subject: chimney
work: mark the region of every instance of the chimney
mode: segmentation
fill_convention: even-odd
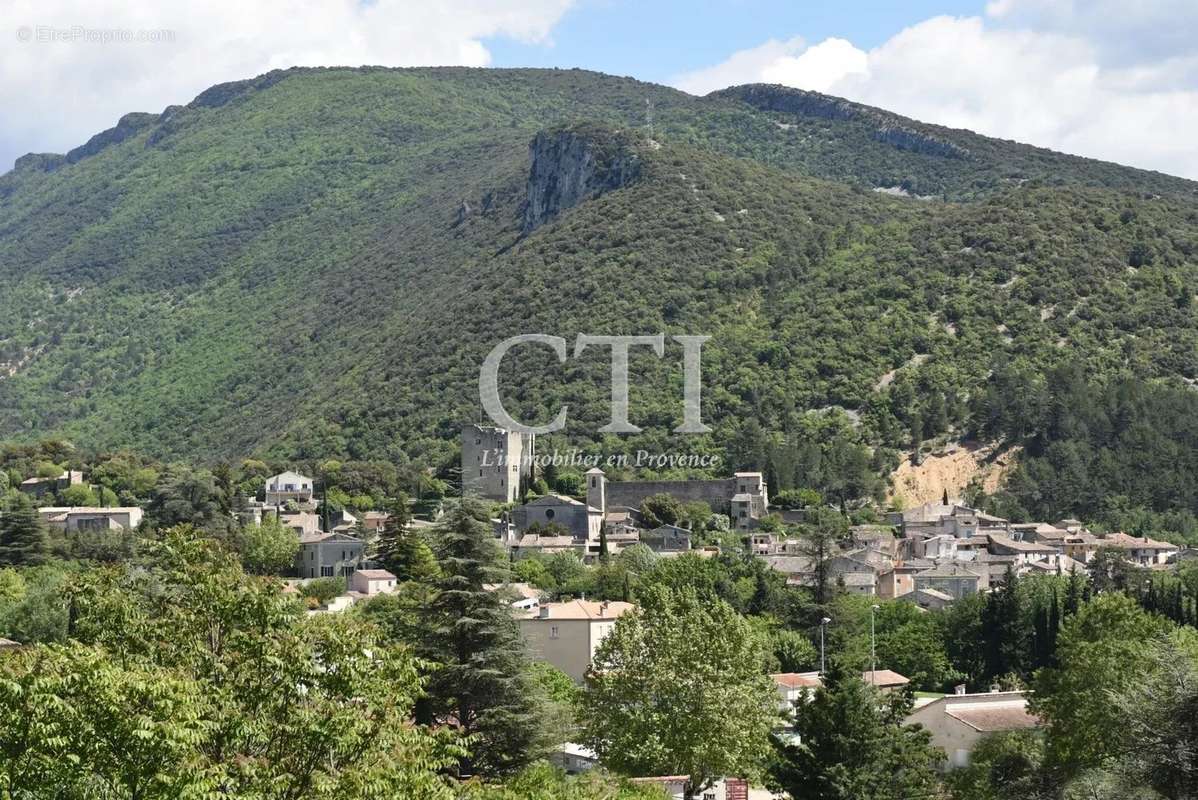
[[[548,605],[543,605],[539,607],[539,619],[548,619],[550,615],[550,609]]]
[[[959,684],[954,687],[954,694],[958,696],[965,695],[966,693],[966,684]]]
[[[609,602],[605,600],[601,603],[599,612],[599,616],[601,617],[605,616],[607,610],[609,606]]]

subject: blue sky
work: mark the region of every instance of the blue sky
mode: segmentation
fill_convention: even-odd
[[[963,0],[817,0],[711,0],[701,3],[678,0],[584,0],[562,17],[545,43],[522,43],[503,36],[484,40],[496,67],[578,67],[665,84],[676,75],[714,64],[736,51],[751,48],[768,39],[801,36],[812,43],[831,37],[844,37],[865,48],[876,47],[908,25],[939,15],[981,15],[986,3]]]
[[[348,0],[296,3],[292,0],[191,0],[0,0],[0,109],[0,172],[25,152],[66,152],[132,111],[159,112],[168,105],[188,102],[208,86],[290,66],[575,66],[667,84],[697,94],[749,82],[777,83],[844,97],[926,121],[1198,179],[1198,42],[1198,0],[710,0]],[[39,34],[44,30],[119,30],[130,36],[102,42]]]
[[[546,42],[529,44],[498,36],[485,41],[496,67],[579,67],[666,84],[675,75],[712,65],[737,50],[752,48],[771,38],[802,37],[815,43],[831,36],[847,38],[860,47],[874,48],[909,25],[940,14],[980,14],[987,4],[960,0],[808,0],[787,2],[778,0],[710,0],[701,4],[679,0],[585,0],[565,13]]]

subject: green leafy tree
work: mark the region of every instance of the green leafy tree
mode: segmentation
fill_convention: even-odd
[[[236,535],[236,545],[246,571],[254,574],[267,575],[283,575],[293,568],[296,554],[300,547],[299,539],[293,531],[283,526],[277,517],[270,517],[258,525],[245,526]]]
[[[180,525],[189,525],[214,533],[225,533],[233,523],[227,508],[222,508],[223,496],[210,472],[174,466],[163,475],[154,490],[147,512],[156,527],[163,529]]]
[[[901,800],[937,796],[939,784],[936,766],[944,755],[930,744],[930,734],[919,727],[906,725],[904,719],[911,709],[912,699],[901,693],[882,694],[864,683],[857,674],[834,668],[825,675],[824,686],[815,690],[809,700],[795,703],[794,726],[802,740],[795,744],[775,738],[777,759],[771,773],[776,785],[793,797],[808,800]]]
[[[36,509],[29,498],[21,493],[11,497],[0,516],[0,566],[11,565],[34,565],[42,563],[47,559],[49,551],[49,538]]]
[[[813,512],[803,531],[800,541],[800,552],[810,560],[813,577],[813,591],[816,602],[822,604],[827,603],[831,598],[834,587],[830,571],[830,561],[838,553],[839,545],[848,534],[848,521],[843,515],[830,508],[819,508]]]
[[[69,611],[64,594],[71,575],[61,564],[49,562],[41,566],[21,568],[19,573],[15,570],[0,570],[0,580],[8,573],[20,579],[9,584],[9,599],[0,598],[0,636],[26,644],[64,641],[67,636]]]
[[[770,646],[774,657],[777,661],[777,672],[802,672],[814,669],[819,665],[819,651],[806,636],[796,631],[780,628],[770,634]]]
[[[169,531],[136,569],[118,565],[88,571],[69,589],[72,639],[66,644],[28,648],[0,662],[0,787],[11,797],[179,798],[220,795],[303,799],[424,797],[447,800],[453,795],[438,771],[452,763],[459,750],[448,733],[434,733],[409,724],[421,682],[416,663],[406,650],[381,642],[376,629],[347,614],[308,617],[271,582],[244,575],[234,555],[187,530]]]
[[[645,498],[641,505],[641,512],[647,525],[654,528],[664,524],[675,525],[683,515],[684,511],[681,503],[671,495],[663,493],[658,493]]]
[[[527,675],[527,665],[519,630],[510,606],[500,593],[486,590],[485,585],[503,583],[509,575],[487,523],[487,509],[466,500],[449,514],[437,530],[441,575],[435,582],[436,593],[422,611],[419,640],[413,644],[421,657],[437,666],[429,678],[425,713],[438,724],[452,724],[472,739],[470,756],[460,759],[459,773],[492,776],[514,772],[542,755],[546,745],[536,718],[537,700]]]
[[[599,769],[593,769],[576,776],[568,776],[561,770],[542,762],[524,769],[503,783],[470,783],[462,787],[460,800],[663,800],[664,795],[658,787],[637,785],[616,778]]]
[[[1043,769],[1044,755],[1044,738],[1041,732],[1032,730],[991,733],[980,740],[970,754],[970,762],[967,766],[948,771],[946,781],[954,800],[1037,800],[1051,796],[1048,778]]]
[[[1125,723],[1118,708],[1101,696],[1101,689],[1118,692],[1143,678],[1149,670],[1150,644],[1166,635],[1172,626],[1168,621],[1146,612],[1132,599],[1119,592],[1097,596],[1064,622],[1057,644],[1058,667],[1041,669],[1036,678],[1030,707],[1047,720],[1048,763],[1072,776],[1085,769],[1099,767],[1108,759],[1119,755]]]
[[[687,775],[687,798],[700,794],[721,776],[759,776],[770,729],[776,718],[776,691],[763,670],[764,647],[760,635],[724,601],[702,598],[692,589],[676,591],[654,586],[641,594],[642,609],[621,616],[600,646],[588,675],[581,705],[581,740],[596,752],[604,764],[627,775]]]
[[[59,501],[63,506],[84,507],[91,507],[99,505],[100,500],[93,488],[85,484],[75,484],[62,489],[58,494]]]
[[[1198,797],[1198,636],[1190,629],[1183,629],[1149,645],[1147,674],[1109,694],[1114,712],[1122,722],[1121,745],[1115,770],[1135,783],[1152,789],[1168,800],[1187,800]]]
[[[302,586],[302,591],[305,597],[310,599],[315,606],[326,604],[333,599],[345,593],[347,589],[346,578],[339,576],[317,578],[306,582]]]

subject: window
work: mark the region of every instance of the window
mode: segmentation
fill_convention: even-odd
[[[553,519],[555,515],[554,509],[546,509],[545,513],[546,519]]]
[[[334,573],[332,566],[321,566],[320,570],[321,574],[321,577],[333,577]]]
[[[558,626],[551,626],[550,631],[550,639],[559,639],[559,630]]]

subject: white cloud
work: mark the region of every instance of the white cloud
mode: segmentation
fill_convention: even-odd
[[[543,42],[574,0],[526,0],[518,4],[496,0],[464,0],[452,4],[414,0],[328,0],[318,3],[295,3],[288,0],[209,0],[188,3],[145,0],[5,0],[0,58],[0,108],[6,109],[0,129],[0,173],[6,170],[16,156],[28,151],[64,152],[115,123],[121,114],[134,110],[158,112],[168,105],[188,102],[203,89],[220,82],[251,77],[273,68],[324,65],[487,65],[491,59],[482,39],[500,35],[526,42]],[[173,32],[173,42],[137,42],[38,41],[39,29],[164,30]]]
[[[1046,31],[1067,32],[1083,36],[1094,42],[1102,54],[1105,63],[1122,66],[1143,61],[1161,59],[1194,52],[1194,32],[1198,27],[1198,4],[1191,0],[993,0],[986,7],[987,14],[995,23]]]
[[[673,82],[676,87],[693,94],[704,94],[712,90],[744,82],[741,78],[745,75],[758,75],[776,63],[800,54],[808,47],[800,36],[784,41],[770,40],[754,48],[735,53],[722,63],[681,76]]]
[[[849,41],[838,38],[830,38],[807,49],[797,56],[788,56],[778,59],[764,68],[762,74],[764,81],[795,86],[815,91],[825,92],[840,81],[852,76],[866,73],[868,66],[867,54],[853,46]]]
[[[762,61],[746,50],[701,74],[712,79],[701,82],[685,75],[674,83],[691,91],[708,91],[737,83],[771,82],[820,91],[892,110],[919,120],[970,129],[988,135],[1014,139],[1077,154],[1198,178],[1198,144],[1192,134],[1198,127],[1198,54],[1192,50],[1159,56],[1148,50],[1135,59],[1111,60],[1099,36],[1073,32],[1087,26],[1059,24],[1034,29],[1011,23],[1031,8],[1077,15],[1068,0],[995,0],[988,11],[997,19],[936,17],[907,28],[872,50],[864,51],[841,39],[829,39],[797,53],[783,53]]]

